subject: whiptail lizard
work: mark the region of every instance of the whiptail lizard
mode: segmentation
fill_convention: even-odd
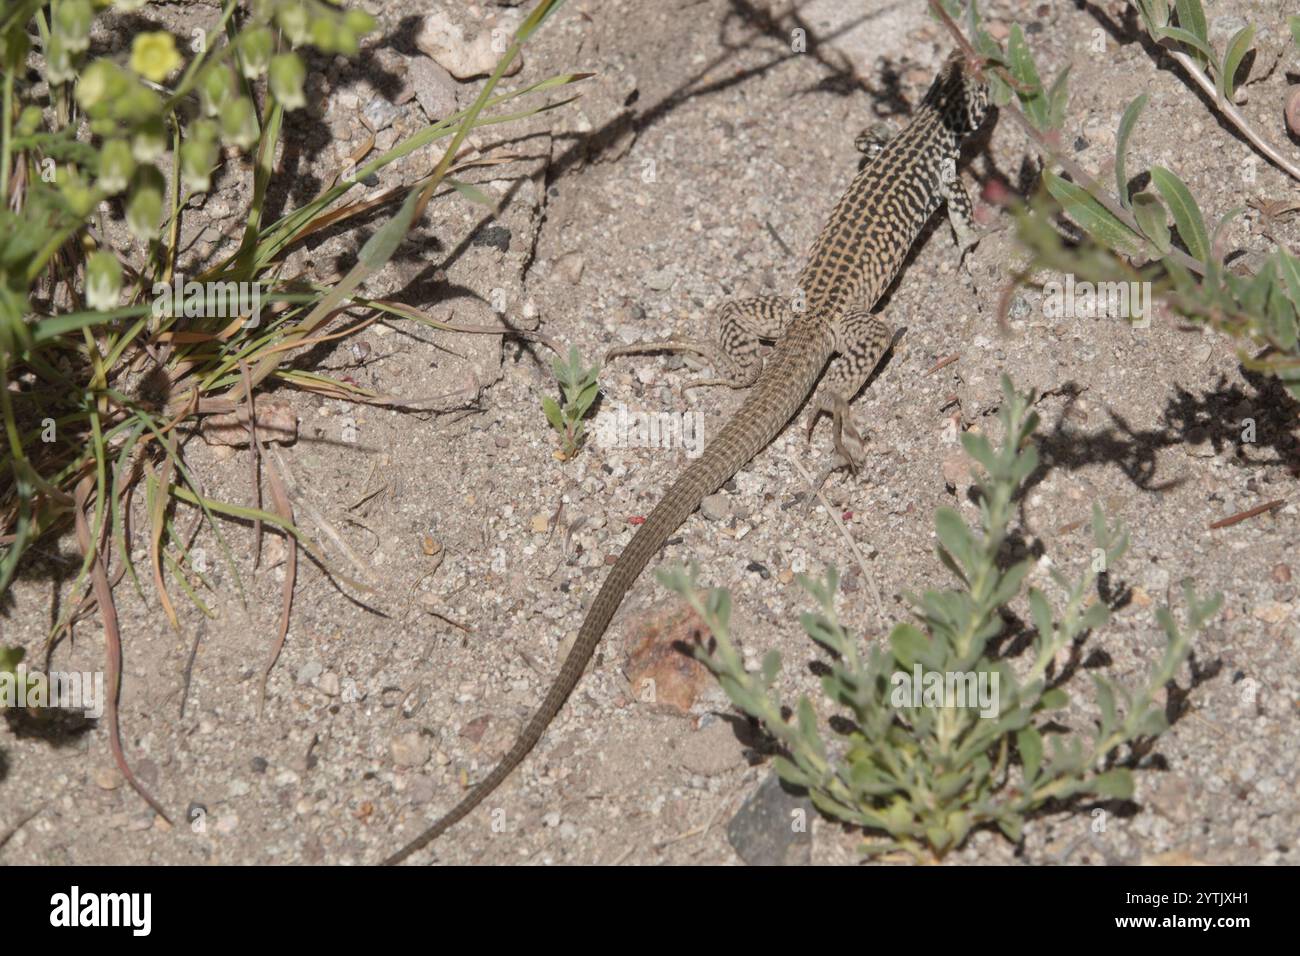
[[[617,560],[590,607],[575,642],[542,703],[500,763],[451,810],[385,862],[395,864],[429,843],[481,803],[532,750],[574,689],[610,621],[645,566],[694,510],[776,437],[811,394],[830,362],[809,419],[809,433],[823,411],[833,415],[836,450],[853,467],[862,459],[863,442],[850,420],[848,402],[862,387],[891,343],[891,330],[870,312],[893,282],[917,237],[940,205],[945,204],[962,254],[975,242],[970,201],[956,174],[962,141],[980,127],[988,108],[988,90],[955,53],[945,64],[908,126],[886,142],[865,130],[856,143],[870,157],[839,201],[813,247],[792,301],[773,296],[728,302],[718,312],[720,348],[683,340],[642,344],[611,350],[610,356],[636,351],[683,349],[707,355],[723,378],[698,383],[754,387],[733,417],[669,488]],[[760,340],[779,340],[765,367],[759,352]]]

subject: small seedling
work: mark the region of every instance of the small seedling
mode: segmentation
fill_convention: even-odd
[[[543,397],[542,402],[544,412],[551,425],[561,437],[562,447],[556,456],[565,461],[575,456],[585,437],[585,428],[583,420],[599,394],[599,364],[586,368],[576,347],[571,346],[567,361],[559,356],[554,360],[553,367],[564,401],[563,407],[550,396]]]
[[[24,675],[19,675],[18,668],[25,656],[25,649],[21,647],[0,647],[0,710],[5,709],[7,700],[18,700],[19,680],[25,680]],[[2,677],[6,673],[14,675],[7,680]]]

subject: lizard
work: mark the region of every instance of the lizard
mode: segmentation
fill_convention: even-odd
[[[724,303],[713,316],[718,327],[717,344],[675,339],[632,344],[609,350],[606,359],[633,352],[680,349],[704,355],[721,377],[692,383],[690,387],[719,384],[751,389],[734,415],[670,486],[617,559],[589,607],[577,637],[540,706],[498,764],[448,812],[384,862],[399,863],[470,813],[521,763],[543,735],[576,686],[612,618],[643,569],[698,506],[768,445],[810,399],[809,437],[822,414],[832,415],[836,452],[854,472],[864,459],[864,441],[850,419],[849,401],[863,387],[892,342],[892,330],[872,311],[892,284],[920,233],[940,206],[945,204],[962,260],[978,238],[973,226],[971,202],[956,172],[962,144],[981,127],[988,109],[988,88],[959,53],[948,58],[906,127],[886,139],[876,126],[864,130],[854,142],[867,157],[815,241],[792,297],[763,296]],[[759,347],[763,340],[777,343],[765,364]]]

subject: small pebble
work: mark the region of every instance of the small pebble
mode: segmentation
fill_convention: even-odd
[[[120,773],[114,766],[102,766],[94,769],[92,773],[92,779],[96,786],[104,790],[116,790],[122,785],[123,779]]]
[[[408,732],[395,736],[390,743],[390,752],[395,766],[412,768],[423,765],[429,759],[431,748],[428,738],[417,732]]]
[[[316,660],[307,661],[297,672],[296,679],[297,683],[301,685],[308,685],[323,673],[324,667],[320,661]]]
[[[730,503],[728,498],[721,494],[713,494],[703,499],[700,506],[701,513],[710,521],[719,521],[725,519],[730,511]]]

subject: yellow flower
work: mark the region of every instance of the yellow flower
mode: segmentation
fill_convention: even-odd
[[[182,59],[176,49],[174,39],[170,33],[158,31],[139,34],[134,38],[129,67],[138,74],[155,83],[160,83],[182,63]]]

